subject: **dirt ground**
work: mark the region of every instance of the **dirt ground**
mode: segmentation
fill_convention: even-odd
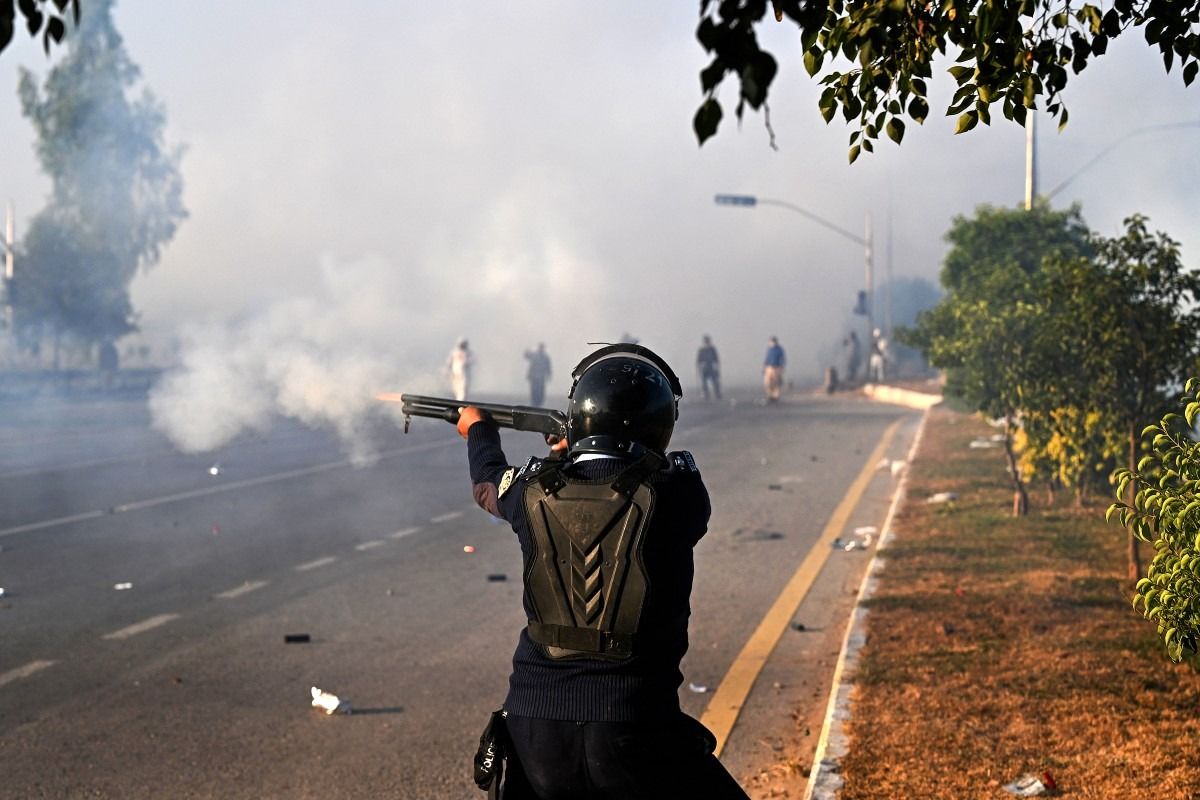
[[[895,533],[867,619],[867,640],[856,676],[848,755],[843,766],[845,800],[916,798],[1006,798],[1003,786],[1027,774],[1051,775],[1058,796],[1082,798],[1200,798],[1200,674],[1166,659],[1152,626],[1131,609],[1125,580],[1124,529],[1103,522],[1108,496],[1094,497],[1078,508],[1069,494],[1050,505],[1044,492],[1034,489],[1029,516],[1014,520],[1002,449],[970,448],[971,440],[986,439],[995,432],[979,419],[938,408],[931,413],[920,453],[911,468],[908,497],[896,520]],[[925,503],[933,493],[957,492],[954,503]],[[755,797],[771,797],[770,779],[755,785]]]

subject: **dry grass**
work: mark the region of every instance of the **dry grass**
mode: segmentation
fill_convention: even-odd
[[[1166,661],[1151,626],[1131,611],[1124,580],[1123,530],[1103,523],[1104,497],[1079,510],[1066,499],[1052,509],[1039,502],[1026,518],[1013,520],[1002,455],[999,450],[970,450],[969,441],[992,431],[975,418],[937,409],[929,420],[922,449],[910,475],[909,500],[897,518],[897,532],[868,615],[868,642],[862,653],[851,724],[851,752],[844,764],[844,799],[1009,797],[1000,786],[1026,773],[1052,772],[1063,796],[1086,798],[1200,798],[1200,675]],[[924,498],[938,491],[956,491],[959,501],[946,505],[926,505]]]

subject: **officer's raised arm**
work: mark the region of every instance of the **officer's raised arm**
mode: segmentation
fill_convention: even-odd
[[[461,408],[457,429],[460,435],[467,440],[472,493],[476,503],[487,512],[499,518],[503,518],[498,503],[499,487],[504,475],[511,469],[502,450],[498,426],[489,421],[479,409],[472,406]]]

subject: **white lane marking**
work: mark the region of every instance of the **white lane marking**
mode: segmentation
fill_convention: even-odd
[[[13,682],[29,677],[34,674],[55,664],[55,661],[41,660],[37,660],[4,673],[0,675],[0,687]]]
[[[35,523],[31,523],[6,529],[0,531],[0,536],[4,536],[48,528],[96,518],[106,515],[108,511],[96,510]]]
[[[0,479],[8,479],[42,474],[57,473],[64,473],[69,471],[142,460],[147,461],[152,458],[158,458],[170,455],[167,451],[148,454],[142,454],[115,456],[87,461],[77,461],[56,465],[47,465],[29,468],[15,469],[5,472],[0,472]]]
[[[264,580],[257,581],[248,581],[239,586],[216,595],[217,598],[224,599],[232,599],[249,593],[267,586],[269,582]]]
[[[358,551],[363,551],[382,546],[387,543],[383,540],[370,540],[356,545],[355,549]]]
[[[0,537],[58,526],[99,517],[112,513],[123,513],[190,499],[198,498],[246,488],[268,484],[351,466],[353,462],[348,459],[336,461],[249,479],[196,489],[119,505],[109,510],[99,510],[22,525],[0,530]],[[407,454],[461,445],[457,440],[437,441],[383,452],[378,455],[377,462]]]
[[[108,640],[123,640],[158,627],[179,618],[179,614],[168,613],[155,616],[113,632],[104,635],[100,638]]]
[[[452,520],[462,516],[464,512],[460,511],[453,511],[431,518],[430,522],[437,524]]]
[[[327,556],[295,566],[294,569],[301,572],[316,569],[336,562],[339,558],[332,556]]]
[[[403,529],[389,535],[389,538],[396,539],[401,539],[413,534],[421,530],[421,527],[417,526]]]

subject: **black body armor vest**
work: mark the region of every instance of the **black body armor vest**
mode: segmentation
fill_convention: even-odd
[[[547,463],[526,479],[523,499],[533,546],[524,563],[525,593],[534,614],[527,627],[531,640],[545,647],[550,658],[585,657],[624,660],[636,652],[639,623],[650,586],[642,558],[644,540],[654,508],[655,490],[647,479],[664,464],[662,457],[649,451],[608,482],[584,481],[566,477],[559,465]]]

